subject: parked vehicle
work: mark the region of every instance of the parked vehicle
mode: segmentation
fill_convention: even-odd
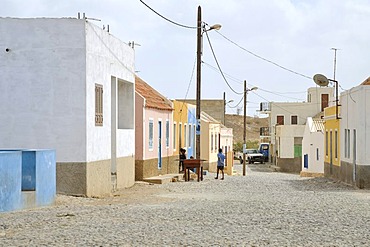
[[[269,148],[270,144],[268,143],[261,143],[258,150],[259,150],[259,152],[263,155],[265,163],[266,162],[270,161],[269,160]]]
[[[264,158],[263,154],[259,153],[257,149],[247,149],[245,150],[247,157],[249,165],[250,164],[257,162],[259,162],[263,164],[264,162]]]

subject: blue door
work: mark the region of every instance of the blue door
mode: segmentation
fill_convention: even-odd
[[[308,154],[304,154],[304,168],[308,169]]]
[[[158,124],[158,129],[159,127],[158,132],[158,169],[161,169],[162,167],[162,160],[161,153],[162,145],[161,141],[162,133],[162,121],[159,121]]]

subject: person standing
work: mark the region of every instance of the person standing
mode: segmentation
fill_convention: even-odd
[[[217,173],[215,179],[218,179],[219,173],[220,170],[222,174],[222,176],[221,180],[224,180],[224,168],[225,156],[222,152],[222,150],[220,147],[219,152],[217,155],[218,160],[217,163]]]
[[[180,172],[183,172],[184,170],[184,161],[186,158],[186,150],[182,148],[180,148],[180,157],[179,155],[180,161],[179,168]]]

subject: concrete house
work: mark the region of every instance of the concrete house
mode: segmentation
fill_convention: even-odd
[[[175,162],[176,156],[173,155],[172,129],[173,123],[173,111],[172,102],[163,96],[136,75],[136,86],[135,91],[136,96],[135,101],[135,135],[136,139],[135,146],[135,155],[136,159],[135,164],[135,180],[142,180],[151,177],[165,174],[178,173],[178,166]]]
[[[302,159],[302,142],[306,121],[308,117],[314,117],[325,109],[334,98],[334,88],[330,87],[312,87],[307,90],[307,102],[265,102],[260,104],[260,113],[269,114],[269,125],[268,129],[270,140],[270,148],[273,161],[276,165],[280,167],[282,171],[299,173],[301,171]],[[264,131],[265,132],[266,128],[262,127]]]
[[[302,143],[302,167],[300,175],[304,177],[319,177],[324,176],[324,121],[321,119],[314,119],[308,116],[305,128]]]
[[[3,93],[0,99],[0,148],[37,149],[56,149],[56,184],[58,193],[89,196],[100,196],[109,195],[112,190],[132,186],[134,182],[135,147],[134,116],[134,50],[109,33],[84,19],[68,18],[0,18],[0,89]]]
[[[220,143],[221,123],[210,116],[206,113],[202,111],[201,114],[201,132],[200,139],[201,147],[200,151],[201,155],[201,159],[204,159],[204,169],[210,172],[217,172],[217,154],[220,147]]]
[[[341,114],[340,133],[341,137],[340,154],[340,179],[347,183],[354,184],[360,188],[370,188],[370,157],[369,153],[370,147],[370,85],[370,77],[360,85],[341,93]]]
[[[220,140],[220,148],[222,148],[224,153],[226,157],[226,163],[225,161],[226,168],[225,170],[228,175],[233,175],[234,152],[233,149],[233,130],[234,129],[230,128],[225,127],[227,126],[221,125]]]

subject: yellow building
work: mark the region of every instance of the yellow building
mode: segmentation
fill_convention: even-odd
[[[332,177],[338,179],[340,178],[340,119],[336,119],[340,114],[340,106],[333,105],[324,109],[324,155],[325,157],[324,162],[324,173],[325,177]]]
[[[188,108],[187,103],[182,102],[174,100],[173,101],[173,109],[174,107],[173,116],[173,152],[175,153],[179,153],[180,148],[185,148],[186,150],[186,138],[187,134],[188,114]]]

